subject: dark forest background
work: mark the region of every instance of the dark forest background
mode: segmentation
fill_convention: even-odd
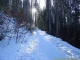
[[[47,32],[47,33],[60,38],[65,41],[66,41],[72,45],[78,48],[80,48],[80,0],[45,0],[45,7],[42,9],[40,8],[38,0],[23,0],[23,2],[20,0],[0,0],[0,11],[4,11],[4,13],[9,15],[10,16],[11,16],[15,17],[17,23],[17,27],[16,28],[20,27],[24,27],[29,28],[29,32],[30,31],[34,29],[34,25],[38,27],[38,28]],[[3,34],[2,30],[1,32],[0,30],[0,40],[2,40]],[[32,9],[34,8],[36,9],[36,13],[35,11],[34,16],[33,14]],[[3,22],[0,17],[0,25],[4,24],[3,23]],[[30,26],[27,26],[28,23],[30,23]],[[35,17],[34,19],[33,16]]]

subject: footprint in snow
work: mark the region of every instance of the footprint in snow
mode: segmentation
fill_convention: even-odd
[[[47,34],[43,31],[38,31],[40,35],[44,35]]]
[[[25,55],[18,57],[17,60],[36,60],[31,56],[33,55],[26,54]]]
[[[71,50],[72,49],[67,49],[66,52],[70,58],[74,58],[74,56]]]
[[[71,49],[69,49],[65,46],[61,44],[58,45],[58,46],[62,51],[66,52],[68,57],[73,58],[74,58],[74,54],[72,53]]]

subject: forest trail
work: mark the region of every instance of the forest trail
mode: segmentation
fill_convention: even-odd
[[[9,32],[7,33],[6,34],[5,38],[1,41],[0,42],[0,60],[53,60],[57,59],[59,60],[60,58],[62,59],[66,59],[68,60],[72,58],[79,60],[80,60],[80,59],[76,59],[79,58],[80,58],[80,49],[78,49],[63,41],[59,38],[52,36],[48,34],[44,31],[39,30],[41,29],[36,28],[32,33],[32,34],[29,32],[25,30],[27,29],[23,28],[18,28],[18,32],[15,32],[15,22],[13,18],[12,17],[10,18],[6,17],[8,16],[3,15],[5,19],[4,20],[4,24],[5,22],[4,26],[6,30],[8,28]],[[6,25],[7,27],[5,27]],[[17,44],[16,42],[17,40]]]
[[[59,39],[59,38],[54,37],[50,35],[49,35],[42,31],[38,31],[37,34],[37,35],[39,39],[40,43],[39,46],[40,44],[40,49],[43,49],[40,51],[45,51],[45,53],[43,53],[48,56],[46,57],[51,57],[48,59],[52,58],[57,58],[58,57],[59,58],[75,58],[79,56],[75,56],[75,55],[70,48],[64,45]],[[49,55],[52,54],[52,56]],[[54,41],[53,43],[51,42]],[[41,46],[42,46],[42,47],[41,48]],[[47,49],[48,49],[48,50],[47,51]],[[47,53],[48,54],[46,54],[46,53]],[[59,55],[60,54],[62,55]],[[53,57],[53,56],[54,56],[55,57]],[[51,59],[51,60],[52,60],[53,59]],[[56,56],[57,56],[57,57],[56,57]]]
[[[32,38],[31,41],[28,42],[28,45],[29,47],[27,48],[27,51],[26,51],[28,54],[27,55],[28,57],[26,59],[29,59],[29,60],[54,60],[58,58],[61,58],[61,59],[77,59],[79,56],[74,54],[71,49],[61,43],[61,41],[58,41],[60,39],[57,38],[52,36],[51,36],[45,33],[44,31],[38,30],[33,32],[34,37],[31,37]],[[51,40],[55,40],[54,43],[51,42]],[[23,57],[24,57],[24,54]],[[35,37],[35,38],[34,37]],[[55,39],[56,39],[56,40]]]

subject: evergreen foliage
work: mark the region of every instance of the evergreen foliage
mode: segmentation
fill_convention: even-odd
[[[46,10],[47,10],[48,7],[47,6],[45,10],[43,10],[43,12],[40,12],[40,14],[39,14],[40,18],[38,19],[39,20],[39,23],[38,23],[39,25],[38,25],[42,30],[46,30],[46,31],[50,32],[48,31],[49,28],[48,28],[49,27],[48,24],[49,24],[48,20],[50,21],[51,20],[51,33],[48,33],[53,35],[57,37],[59,37],[63,39],[65,41],[69,42],[71,44],[78,47],[78,48],[80,48],[78,45],[80,45],[80,24],[79,21],[80,19],[79,16],[80,16],[79,13],[80,13],[80,10],[78,6],[79,6],[80,1],[77,0],[75,1],[75,0],[73,0],[71,1],[71,0],[53,0],[55,3],[54,3],[54,7],[52,5],[51,10],[50,10],[51,12],[50,12],[51,15],[50,17],[52,18],[50,20],[48,19],[49,20],[45,19],[45,16],[47,18],[47,16],[46,15],[47,13],[46,13],[47,11]],[[45,24],[46,24],[46,22],[48,22],[47,25],[44,27]],[[46,26],[47,30],[45,29]],[[48,15],[49,18],[49,15]],[[40,19],[42,19],[40,20]],[[45,22],[43,23],[43,22]],[[46,0],[47,1],[47,0]],[[46,11],[46,12],[45,12]],[[42,23],[42,24],[41,24]]]
[[[20,27],[25,27],[29,30],[31,30],[33,25],[35,25],[41,29],[46,31],[48,33],[57,37],[61,38],[65,41],[66,41],[75,46],[79,46],[77,44],[77,42],[80,46],[79,42],[80,44],[80,0],[52,0],[46,0],[46,9],[45,7],[42,11],[39,7],[39,5],[38,0],[33,1],[31,0],[32,1],[28,0],[23,0],[23,5],[21,0],[0,0],[0,10],[3,10],[10,15],[14,16],[15,18],[16,16],[16,22],[17,22],[16,26],[18,26],[15,28]],[[34,15],[36,16],[34,16],[35,18],[35,22],[34,20],[32,14],[33,16],[32,9],[33,7],[37,10]],[[1,24],[2,26],[3,22],[0,18],[0,26]],[[53,5],[52,2],[52,1],[53,1]],[[0,33],[1,35],[1,31]]]

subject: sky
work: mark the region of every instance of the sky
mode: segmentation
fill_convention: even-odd
[[[42,10],[45,6],[45,0],[40,0],[40,7]]]
[[[43,9],[45,6],[45,0],[37,0],[39,4],[41,9]],[[23,4],[23,0],[21,0],[22,2]],[[36,0],[33,0],[34,1]],[[31,0],[30,0],[30,1],[31,1]]]

